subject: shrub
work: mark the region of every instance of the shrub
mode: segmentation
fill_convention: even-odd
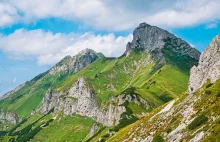
[[[210,83],[206,85],[206,88],[208,88],[212,86],[212,83]]]
[[[200,126],[205,123],[208,119],[206,116],[202,115],[201,115],[197,117],[188,125],[188,127],[191,131],[192,130],[199,126]]]
[[[205,95],[210,95],[212,93],[211,90],[206,90],[205,93]]]
[[[156,136],[154,137],[152,142],[164,142],[163,137],[161,136]]]
[[[172,130],[170,127],[165,130],[167,133],[170,133]]]
[[[218,92],[217,95],[217,97],[220,97],[220,92]]]

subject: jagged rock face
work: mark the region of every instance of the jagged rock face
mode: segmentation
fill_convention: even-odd
[[[89,116],[91,117],[95,115],[98,110],[97,107],[97,103],[95,94],[93,90],[93,88],[91,88],[84,78],[79,78],[78,80],[70,89],[67,96],[65,97],[59,97],[56,104],[55,105],[55,112],[63,111],[65,115],[69,115],[75,113],[76,113],[83,116]]]
[[[177,37],[165,30],[159,28],[155,26],[151,26],[145,23],[142,23],[134,30],[133,35],[133,39],[131,43],[129,42],[126,47],[126,54],[133,49],[138,48],[144,48],[146,52],[147,51],[152,51],[156,49],[161,49],[163,48],[165,44],[164,40],[169,39],[176,39],[171,41],[175,41],[176,42],[172,44],[176,44],[179,48],[177,49],[179,53],[184,54],[182,55],[187,55],[197,60],[199,59],[200,54],[201,53],[194,48],[193,48],[186,42]]]
[[[49,90],[48,94],[47,92],[43,99],[43,102],[40,108],[40,111],[45,114],[49,113],[49,111],[53,108],[55,104],[54,105],[55,102],[50,101],[53,99],[54,100],[58,99],[57,98],[56,92],[55,94],[52,90]]]
[[[100,108],[97,102],[96,95],[94,91],[92,86],[83,78],[79,78],[75,84],[68,90],[66,94],[64,92],[56,93],[50,90],[45,96],[43,100],[43,102],[39,110],[41,113],[46,114],[51,110],[54,109],[54,112],[63,112],[65,116],[66,115],[71,115],[75,113],[80,115],[82,116],[86,116],[91,117],[98,122],[101,123],[106,126],[110,126],[117,125],[118,123],[121,118],[122,112],[123,114],[126,110],[125,106],[121,105],[126,101],[133,102],[139,105],[146,106],[147,110],[150,106],[145,100],[137,97],[138,96],[133,95],[129,96],[130,95],[124,96],[123,94],[118,96],[119,97],[112,97],[109,101],[110,103],[107,107],[106,104],[101,104]]]
[[[12,112],[8,112],[0,111],[0,120],[7,120],[13,124],[17,124],[17,123],[19,120],[19,118],[17,114]]]
[[[220,38],[220,34],[213,39],[211,43],[201,55],[199,62],[199,64],[197,67],[195,66],[191,69],[190,73],[189,88],[189,93],[193,93],[202,87],[203,83],[204,84],[209,80],[213,83],[218,79],[220,78]]]
[[[99,58],[99,55],[94,51],[90,49],[84,49],[86,50],[82,50],[80,53],[73,57],[69,56],[67,56],[63,59],[57,64],[49,71],[50,74],[54,74],[58,72],[64,72],[66,73],[71,72],[75,73],[79,71],[83,68],[89,64],[90,64],[94,61]]]
[[[92,117],[93,118],[98,122],[102,123],[103,125],[110,126],[117,124],[119,122],[121,114],[126,111],[125,107],[123,106],[114,106],[111,103],[105,111],[102,106],[99,108],[97,103],[96,96],[93,89],[87,82],[84,78],[79,78],[75,84],[70,88],[66,95],[65,96],[63,92],[57,93],[51,91],[44,96],[43,102],[39,110],[41,112],[45,114],[49,112],[50,110],[54,108],[54,112],[62,112],[66,115],[70,115],[74,113],[84,116]],[[113,103],[117,100],[113,99],[112,101]]]

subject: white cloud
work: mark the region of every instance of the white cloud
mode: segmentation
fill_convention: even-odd
[[[206,29],[213,29],[218,27],[218,22],[216,21],[211,23],[210,23],[206,25]]]
[[[19,18],[20,17],[18,13],[16,8],[9,4],[8,3],[0,2],[0,27],[6,26],[11,24],[16,23],[16,22]]]
[[[125,50],[127,42],[132,40],[132,34],[125,37],[121,36],[117,37],[113,34],[99,35],[95,35],[92,33],[78,34],[74,33],[66,34],[58,33],[54,34],[50,32],[46,32],[40,29],[28,31],[24,29],[20,29],[7,36],[3,34],[0,38],[0,48],[5,52],[11,57],[16,59],[19,58],[37,58],[39,65],[58,63],[57,62],[67,55],[72,55],[72,56],[76,54],[83,49],[88,48],[95,50],[97,52],[101,52],[107,56],[120,56]]]
[[[191,25],[201,24],[220,19],[220,15],[219,11],[220,7],[220,1],[218,0],[173,0],[163,0],[165,1],[157,0],[122,0],[118,1],[110,0],[65,0],[39,0],[35,1],[31,0],[3,0],[0,5],[8,5],[0,7],[0,26],[4,26],[8,24],[12,24],[18,22],[32,22],[38,20],[52,17],[56,17],[64,19],[83,22],[87,25],[91,26],[97,29],[118,30],[125,30],[132,29],[137,26],[141,22],[147,22],[147,23],[159,26],[172,28],[174,27],[193,26]]]
[[[12,81],[14,83],[16,83],[17,79],[15,76]]]

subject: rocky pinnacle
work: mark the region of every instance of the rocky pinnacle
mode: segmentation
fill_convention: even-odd
[[[189,93],[192,93],[196,91],[209,80],[210,80],[211,83],[213,83],[218,79],[220,78],[220,35],[218,35],[212,40],[210,44],[206,49],[201,55],[199,62],[199,64],[196,68],[196,66],[192,67],[190,75],[189,86],[188,91],[189,89]]]

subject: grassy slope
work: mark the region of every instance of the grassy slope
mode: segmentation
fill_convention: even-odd
[[[194,137],[197,134],[202,131],[208,134],[209,135],[202,139],[202,141],[207,142],[211,141],[215,142],[220,141],[220,117],[219,119],[220,113],[220,78],[218,81],[213,84],[208,83],[204,85],[201,89],[194,94],[195,97],[200,98],[194,103],[193,108],[195,112],[192,117],[191,119],[195,118],[195,120],[190,123],[183,131],[184,133],[185,131],[184,141],[188,141]],[[159,117],[156,117],[150,121],[149,122],[150,118],[160,111],[165,105],[164,105],[154,110],[145,117],[142,119],[122,129],[118,132],[110,139],[108,140],[109,142],[114,141],[120,142],[121,141],[128,138],[133,132],[136,133],[132,136],[134,137],[141,136],[143,139],[147,136],[149,136],[149,132],[155,131],[154,136],[160,136],[164,137],[162,133],[167,132],[168,134],[172,131],[175,130],[181,121],[182,117],[179,113],[182,108],[178,108],[172,116],[165,119],[165,122],[159,122],[161,123],[165,123],[161,126],[163,127],[158,127],[152,128],[152,126],[157,125],[157,118]],[[174,105],[175,106],[179,104],[184,101],[186,97],[187,99],[188,94],[183,94]],[[143,135],[139,133],[142,128],[146,130]],[[136,129],[137,128],[140,130],[136,131]],[[187,104],[185,105],[189,105],[191,104]]]
[[[18,91],[12,94],[6,99],[0,100],[0,108],[5,110],[8,111],[14,111],[21,117],[26,117],[30,115],[31,111],[39,107],[42,100],[42,99],[50,87],[54,86],[53,85],[58,83],[68,75],[64,75],[54,74],[56,75],[51,75],[39,76],[32,80],[26,83],[25,87],[22,88]]]
[[[78,141],[82,140],[89,134],[90,130],[91,127],[94,122],[91,118],[79,116],[77,115],[62,117],[64,116],[57,116],[55,120],[54,121],[54,117],[51,114],[43,116],[38,114],[35,114],[22,123],[15,129],[8,134],[7,136],[3,137],[2,141],[7,141],[10,139],[13,141],[31,141],[35,142],[40,141],[50,142],[67,141]]]
[[[177,97],[177,95],[185,91],[187,87],[188,78],[189,74],[189,69],[182,69],[175,66],[174,64],[170,63],[167,64],[160,69],[156,70],[153,69],[155,63],[151,63],[147,66],[148,59],[147,61],[148,56],[146,53],[142,53],[138,51],[134,51],[127,57],[123,56],[119,58],[113,59],[103,58],[99,59],[85,68],[81,71],[63,81],[60,86],[57,86],[58,90],[63,90],[70,87],[77,79],[77,78],[82,76],[86,77],[93,86],[96,92],[99,101],[102,102],[108,100],[112,96],[118,95],[125,90],[131,87],[136,87],[136,92],[155,106],[160,105],[168,101],[173,98]]]
[[[32,141],[34,142],[41,141],[49,142],[62,141],[79,141],[85,138],[88,134],[94,121],[90,118],[74,115],[75,116],[62,117],[55,120],[47,127],[46,127],[37,134]]]

